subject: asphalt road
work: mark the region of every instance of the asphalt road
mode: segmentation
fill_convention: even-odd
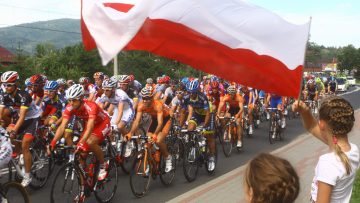
[[[209,176],[204,168],[200,168],[198,175],[197,180],[189,184],[184,177],[182,168],[177,168],[175,180],[172,185],[167,187],[163,186],[159,178],[151,183],[150,189],[147,195],[141,199],[135,198],[131,192],[129,184],[129,177],[127,176],[119,169],[120,178],[119,179],[117,193],[112,202],[134,202],[138,203],[147,202],[165,202],[198,186],[203,184],[212,179],[228,172],[246,163],[250,159],[260,152],[269,152],[288,144],[299,135],[305,132],[299,119],[289,120],[288,119],[285,134],[285,140],[271,145],[268,140],[268,122],[261,123],[260,128],[254,131],[254,135],[250,138],[244,138],[244,148],[241,153],[234,152],[230,158],[225,158],[220,145],[218,145],[219,154],[216,172],[213,176]],[[31,196],[32,202],[37,202],[45,203],[50,201],[50,188],[54,178],[52,176],[45,187],[39,190],[33,190],[29,189]],[[356,109],[360,108],[360,91],[355,91],[356,92],[346,93],[342,96],[351,102],[355,110]],[[97,202],[93,196],[84,201],[87,202]],[[350,91],[357,89],[359,90],[360,87],[352,87]]]

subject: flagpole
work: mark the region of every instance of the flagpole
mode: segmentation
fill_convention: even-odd
[[[300,101],[300,100],[302,92],[304,77],[303,78],[305,66],[306,57],[306,53],[308,48],[309,43],[310,31],[312,19],[312,18],[310,15],[309,28],[308,37],[305,49],[304,56],[303,67],[301,79],[300,88],[298,99],[298,104]]]
[[[113,69],[114,75],[118,75],[118,56],[117,54],[114,58],[114,68]]]

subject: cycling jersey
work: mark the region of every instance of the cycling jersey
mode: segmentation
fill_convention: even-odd
[[[129,85],[130,89],[131,89],[137,92],[136,94],[140,92],[142,88],[142,85],[139,81],[135,80],[133,82],[129,84],[130,86]]]
[[[60,95],[56,95],[54,99],[50,99],[49,97],[45,97],[42,102],[42,108],[43,112],[42,116],[44,117],[51,116],[55,116],[56,118],[60,118],[62,113],[62,111],[65,106],[65,100],[63,100],[58,96]]]
[[[171,102],[175,95],[173,90],[172,87],[167,87],[169,88],[166,88],[164,95],[164,96],[168,97],[167,98],[165,102],[166,105],[170,105]]]
[[[18,114],[20,108],[24,108],[28,109],[25,116],[25,120],[33,118],[37,118],[40,116],[41,112],[40,108],[34,103],[31,97],[27,92],[20,90],[16,90],[14,97],[10,94],[6,93],[0,95],[0,106],[8,108],[12,111],[12,116],[14,116]]]
[[[250,96],[251,91],[252,93],[252,97],[254,97],[250,99],[252,99],[252,102],[250,103],[254,104],[255,103],[254,96],[255,98],[255,94],[253,90],[254,89],[247,88],[249,89],[247,89],[244,91],[242,91],[243,95],[242,95],[244,99],[244,104],[247,105],[249,104]]]
[[[224,96],[224,91],[220,89],[218,89],[218,91],[216,93],[212,90],[209,91],[207,95],[207,96],[212,103],[213,104],[216,106],[218,106],[220,102],[220,98]]]
[[[228,94],[221,98],[224,103],[228,103],[231,109],[232,108],[239,108],[239,103],[243,103],[243,99],[244,100],[242,96],[241,95],[237,93],[234,98],[230,97],[232,96]]]
[[[98,98],[102,96],[104,92],[105,91],[101,88],[97,86],[95,86],[96,91],[95,96],[95,98]]]
[[[193,107],[195,113],[202,115],[206,115],[206,111],[209,110],[209,103],[207,98],[204,94],[199,92],[195,100],[192,100],[190,97],[190,95],[185,95],[184,98],[184,108],[185,108],[189,105]]]
[[[270,104],[271,108],[276,108],[279,106],[277,105],[282,105],[282,96],[277,95],[275,94],[271,94],[270,100]]]
[[[90,94],[96,94],[96,89],[95,85],[91,84],[86,84],[88,85],[83,85],[84,89],[84,98],[88,98]]]
[[[184,99],[180,100],[176,95],[172,100],[171,102],[171,106],[181,106],[182,108],[184,101]]]
[[[157,114],[162,110],[164,118],[168,116],[169,116],[170,112],[170,108],[166,105],[161,102],[162,101],[157,100],[153,100],[150,106],[149,107],[145,106],[141,101],[139,105],[138,104],[137,112],[148,113],[152,118],[156,120],[157,118]]]
[[[87,123],[88,119],[95,119],[95,125],[101,123],[106,120],[110,120],[107,114],[94,102],[84,99],[83,102],[82,100],[83,104],[79,109],[73,109],[72,105],[68,104],[65,109],[63,113],[63,118],[68,120],[70,119],[72,115],[74,115],[79,118],[85,120],[83,121]]]

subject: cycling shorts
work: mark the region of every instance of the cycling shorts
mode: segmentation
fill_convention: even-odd
[[[156,129],[158,124],[157,117],[152,117],[152,120],[150,126],[148,130],[148,132],[153,133],[155,133]],[[166,123],[170,121],[170,116],[167,116],[163,118],[163,124],[162,129],[166,124]]]
[[[130,108],[126,109],[124,109],[123,112],[121,120],[122,121],[127,125],[131,123],[133,121],[135,114],[134,110]],[[116,108],[114,108],[113,112],[113,116],[111,118],[111,124],[114,125],[115,125],[115,121],[117,120],[118,110],[117,106]]]
[[[110,119],[107,118],[100,123],[95,124],[94,127],[93,131],[92,131],[91,135],[95,135],[99,140],[99,143],[101,143],[106,137],[111,130]],[[85,123],[85,127],[83,132],[87,131],[86,130],[86,124],[88,123]]]
[[[240,108],[238,107],[230,107],[229,111],[227,112],[232,116],[233,116],[237,114],[240,110]]]
[[[40,118],[39,117],[37,118],[33,118],[25,120],[24,121],[21,127],[20,127],[18,131],[18,135],[17,139],[22,139],[24,135],[31,135],[34,139],[37,134],[36,132],[38,127]],[[15,124],[11,124],[8,126],[15,126]]]

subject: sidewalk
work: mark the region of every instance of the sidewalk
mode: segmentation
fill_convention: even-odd
[[[294,167],[295,167],[300,178],[300,182],[301,190],[296,202],[297,203],[309,202],[311,182],[314,174],[314,170],[319,156],[327,152],[328,151],[328,147],[309,134],[302,134],[295,140],[289,144],[270,153],[289,160]],[[245,202],[243,188],[243,176],[246,165],[244,165],[234,170],[211,181],[177,197],[168,202],[175,203],[199,202],[210,203],[215,202],[238,203]],[[351,142],[360,147],[360,122],[360,109],[355,112],[356,123],[349,137]]]

